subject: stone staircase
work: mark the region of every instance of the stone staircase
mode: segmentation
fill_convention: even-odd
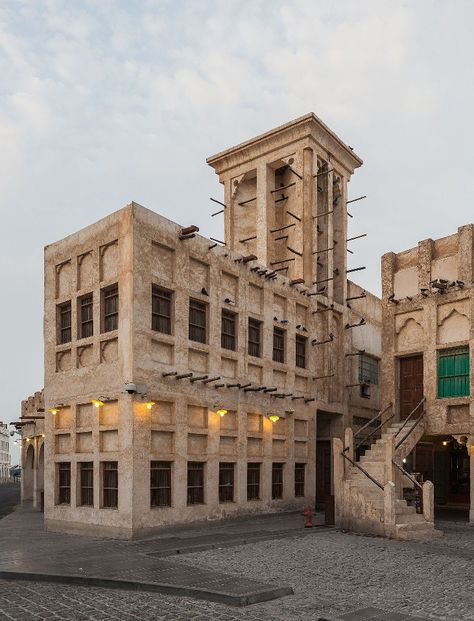
[[[365,473],[345,459],[339,463],[339,470],[342,470],[342,487],[336,495],[336,521],[339,517],[340,526],[349,530],[381,535],[403,540],[434,538],[442,534],[434,528],[433,515],[433,486],[431,482],[426,482],[423,489],[423,514],[416,513],[415,507],[409,506],[402,496],[402,488],[410,485],[410,481],[393,464],[392,459],[402,466],[402,460],[412,451],[424,433],[424,422],[416,419],[407,423],[402,429],[403,423],[396,423],[385,429],[380,439],[375,442],[356,463],[361,468],[376,481],[371,480]],[[353,452],[353,442],[352,431],[348,428],[345,441],[346,453],[350,457]],[[397,449],[396,444],[401,442],[408,432],[411,432]],[[335,462],[335,474],[338,469]]]

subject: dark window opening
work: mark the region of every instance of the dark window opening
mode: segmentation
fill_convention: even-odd
[[[87,295],[80,298],[79,303],[79,319],[80,317],[79,330],[80,338],[85,338],[93,336],[93,293]]]
[[[152,329],[165,334],[172,334],[172,314],[172,292],[153,285],[152,288]]]
[[[272,463],[272,499],[281,499],[283,496],[283,471],[284,463]]]
[[[248,325],[248,354],[255,357],[261,357],[261,322],[253,318],[249,318]]]
[[[58,313],[59,329],[58,340],[59,344],[63,344],[71,342],[71,302],[69,301],[58,306]]]
[[[79,464],[80,470],[80,504],[83,506],[93,506],[93,474],[94,476],[93,462],[83,462]]]
[[[296,366],[300,368],[306,368],[306,357],[307,341],[307,337],[305,337],[300,335],[296,335]]]
[[[103,462],[102,466],[103,468],[103,508],[118,508],[118,462]]]
[[[236,327],[237,323],[236,321],[237,317],[236,314],[226,310],[222,310],[221,329],[221,347],[229,350],[236,351]]]
[[[189,339],[201,343],[206,343],[207,308],[206,304],[197,300],[191,299],[189,303]]]
[[[305,494],[305,463],[295,463],[295,497],[303,497]]]
[[[273,361],[283,363],[285,362],[285,330],[280,328],[274,327],[273,334]]]
[[[154,507],[171,506],[171,462],[165,461],[151,461],[150,482],[151,506]]]
[[[234,463],[219,463],[219,502],[234,502]]]
[[[103,290],[102,294],[103,308],[102,310],[103,314],[103,333],[119,329],[118,328],[119,295],[117,283]]]
[[[261,463],[248,463],[247,470],[247,500],[260,500],[260,473]]]
[[[188,462],[187,477],[187,505],[204,504],[204,462]]]
[[[70,504],[71,480],[71,466],[70,462],[62,462],[58,464],[58,504]]]

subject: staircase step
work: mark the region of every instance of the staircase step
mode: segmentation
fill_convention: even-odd
[[[396,530],[397,538],[406,540],[415,539],[428,539],[442,536],[442,532],[435,529],[433,523],[429,523],[424,520],[422,522],[412,523],[406,523],[396,524]]]

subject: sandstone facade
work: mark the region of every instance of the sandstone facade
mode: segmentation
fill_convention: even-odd
[[[208,159],[224,187],[224,245],[199,236],[189,221],[184,228],[135,203],[45,248],[45,282],[44,495],[46,528],[131,537],[167,524],[300,507],[315,502],[319,445],[343,434],[344,427],[364,424],[381,406],[376,374],[380,353],[381,301],[347,280],[347,182],[361,160],[312,113]],[[23,455],[40,456],[43,430],[37,422],[35,433],[23,438]],[[362,357],[375,374],[375,381],[365,378]],[[25,500],[42,491],[36,483],[32,492],[24,490]]]

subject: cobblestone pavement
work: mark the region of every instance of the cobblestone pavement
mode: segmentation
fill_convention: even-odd
[[[28,582],[0,582],[0,620],[15,619],[58,619],[71,621],[140,620],[249,621],[315,621],[320,618],[338,619],[349,612],[372,607],[397,614],[385,619],[402,619],[404,614],[423,619],[438,619],[464,621],[474,620],[474,529],[465,523],[444,523],[439,526],[445,531],[445,538],[429,542],[401,542],[355,535],[329,530],[305,538],[293,537],[173,557],[173,562],[267,582],[284,583],[293,586],[295,595],[241,609],[213,603],[157,594]]]

